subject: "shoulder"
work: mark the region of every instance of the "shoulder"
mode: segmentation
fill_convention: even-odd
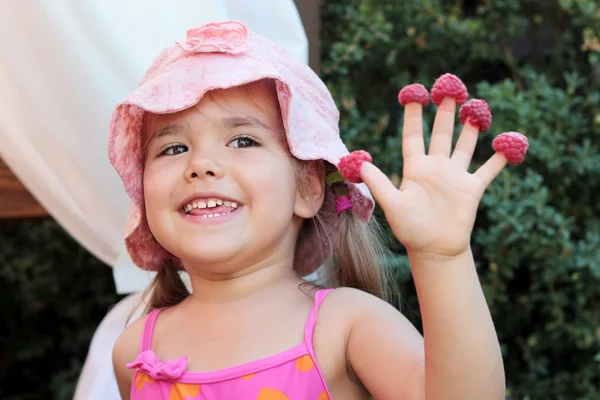
[[[358,289],[346,287],[340,287],[332,290],[327,296],[321,307],[325,310],[331,309],[343,314],[347,318],[349,323],[363,315],[379,310],[394,313],[401,315],[395,308],[385,301],[371,294]]]
[[[318,317],[320,325],[332,329],[339,334],[343,334],[346,352],[349,348],[349,345],[353,340],[362,335],[363,330],[368,331],[370,326],[378,325],[387,320],[394,320],[398,321],[409,329],[413,328],[406,318],[397,310],[385,301],[369,293],[358,289],[346,287],[342,287],[331,290],[327,295],[320,307]]]
[[[376,333],[370,331],[385,328],[389,328],[398,333],[404,333],[418,341],[423,339],[416,329],[403,314],[387,302],[371,294],[358,289],[344,287],[335,289],[330,292],[324,302],[322,307],[325,312],[334,312],[338,314],[348,328],[349,334],[349,340],[354,336],[367,333],[370,335],[376,335]]]
[[[147,316],[143,316],[138,319],[126,327],[116,340],[112,352],[112,359],[114,372],[123,398],[128,398],[129,392],[135,371],[131,369],[127,368],[127,364],[132,362],[139,356],[142,336]],[[127,397],[124,396],[126,392]]]
[[[128,325],[118,337],[113,348],[113,358],[116,358],[126,360],[127,363],[133,361],[139,353],[143,331],[147,317],[147,315],[144,315]]]
[[[353,288],[338,288],[329,293],[323,304],[323,312],[339,314],[338,322],[344,326],[346,349],[346,358],[348,366],[371,393],[379,393],[379,397],[385,398],[382,393],[401,393],[405,398],[418,399],[425,398],[422,392],[424,385],[424,344],[422,336],[406,317],[390,304],[368,293]]]

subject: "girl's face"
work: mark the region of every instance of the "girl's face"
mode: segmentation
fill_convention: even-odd
[[[300,195],[296,182],[293,162],[288,150],[277,101],[273,89],[265,84],[254,84],[250,87],[239,87],[214,91],[208,94],[194,107],[174,114],[150,115],[146,124],[144,190],[147,217],[150,228],[158,242],[171,253],[181,259],[186,269],[218,273],[232,273],[246,266],[292,261],[295,243],[302,219],[313,217],[317,210]]]

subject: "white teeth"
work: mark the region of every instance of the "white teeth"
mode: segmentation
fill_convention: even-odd
[[[223,216],[230,214],[232,212],[228,212],[224,213],[220,213],[222,214],[217,213],[205,215],[200,216],[205,219],[216,217]]]
[[[195,208],[201,209],[212,208],[223,205],[234,208],[238,208],[238,204],[234,202],[229,201],[225,201],[221,199],[215,199],[199,200],[190,203],[184,207],[184,211],[189,212]]]

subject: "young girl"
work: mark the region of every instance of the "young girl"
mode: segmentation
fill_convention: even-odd
[[[499,152],[473,174],[467,171],[477,139],[478,128],[466,123],[455,150],[450,157],[456,100],[447,96],[438,108],[429,151],[425,155],[420,104],[412,103],[406,107],[403,140],[404,172],[399,190],[372,163],[364,163],[359,171],[366,185],[346,182],[335,172],[340,158],[349,153],[338,135],[338,112],[326,87],[310,69],[235,20],[204,25],[188,32],[187,40],[168,47],[149,69],[138,88],[116,107],[111,123],[109,154],[132,200],[126,242],[133,261],[141,268],[159,272],[152,285],[147,315],[127,327],[115,345],[112,359],[123,399],[239,399],[282,400],[367,399],[369,394],[378,399],[504,399],[504,374],[498,339],[477,277],[469,242],[478,204],[485,189],[508,162]],[[405,317],[385,301],[385,282],[377,264],[378,250],[369,220],[374,205],[370,191],[381,206],[394,233],[407,249],[419,298],[425,334],[423,338]],[[192,290],[189,294],[179,275],[183,269],[190,275]],[[302,278],[316,271],[316,284]]]

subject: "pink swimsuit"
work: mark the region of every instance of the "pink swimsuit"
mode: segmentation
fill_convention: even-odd
[[[161,310],[154,310],[148,315],[143,334],[141,346],[141,353],[135,361],[126,367],[136,369],[131,389],[131,400],[153,399],[178,400],[330,400],[330,395],[321,371],[317,363],[313,347],[313,335],[316,324],[318,310],[325,297],[332,289],[318,290],[315,296],[315,302],[305,326],[305,339],[302,344],[274,356],[213,372],[186,372],[187,357],[161,362],[151,349],[152,337],[156,319]]]

